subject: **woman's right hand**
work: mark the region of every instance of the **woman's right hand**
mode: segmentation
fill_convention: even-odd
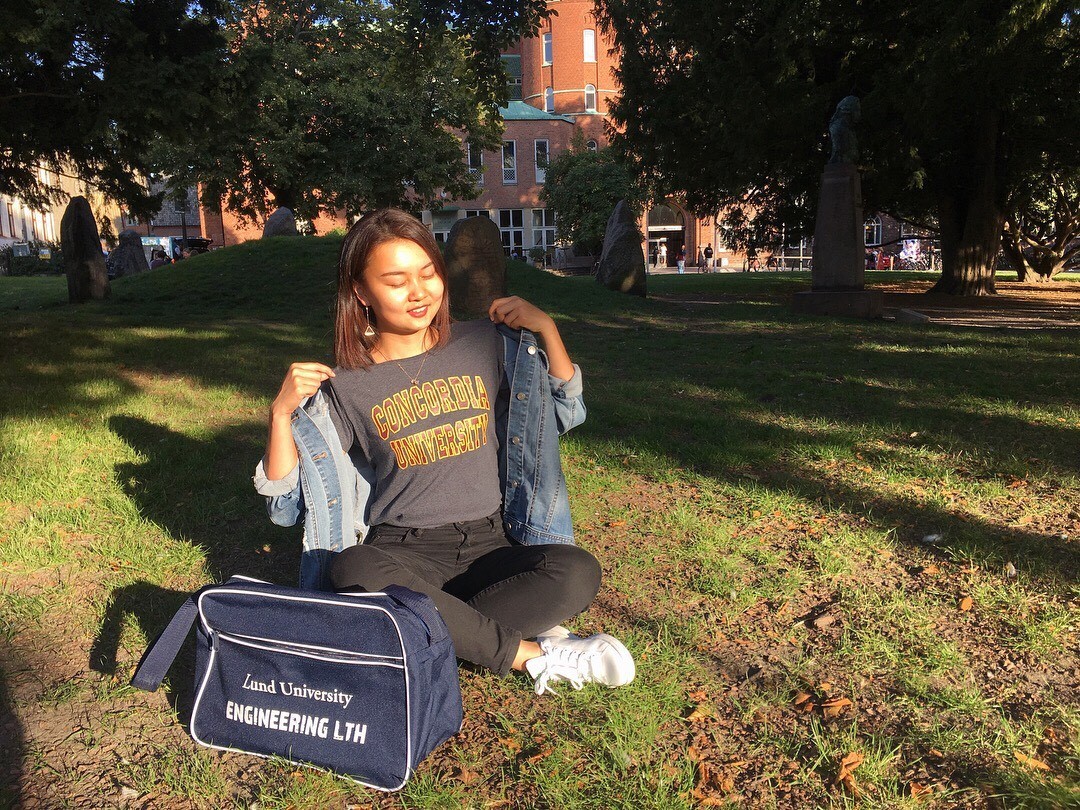
[[[315,362],[292,363],[287,373],[277,396],[271,406],[271,416],[285,417],[291,415],[304,399],[315,394],[325,380],[335,376],[333,370],[324,364]]]

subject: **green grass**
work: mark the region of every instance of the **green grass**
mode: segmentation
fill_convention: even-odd
[[[0,278],[6,337],[0,349],[0,632],[5,645],[0,698],[21,722],[10,749],[29,787],[55,806],[121,801],[118,784],[159,806],[320,808],[325,806],[625,808],[743,807],[1055,807],[1073,804],[1080,785],[1080,715],[1070,674],[1077,669],[1080,517],[1080,365],[1072,332],[988,332],[796,316],[779,302],[807,276],[763,273],[649,278],[653,293],[704,293],[718,303],[696,308],[611,294],[587,278],[561,279],[515,264],[510,288],[554,314],[585,377],[589,419],[561,444],[579,542],[602,560],[606,581],[595,606],[571,624],[582,633],[608,629],[628,641],[640,673],[631,687],[533,698],[525,680],[465,672],[466,734],[437,753],[397,797],[383,800],[347,781],[289,765],[198,750],[178,726],[190,688],[190,663],[176,666],[164,697],[135,692],[125,685],[145,645],[195,587],[238,572],[292,584],[298,570],[298,531],[270,526],[249,481],[264,440],[265,409],[290,361],[328,358],[336,238],[247,243],[114,283],[111,300],[72,307],[62,278]],[[853,751],[866,757],[854,774],[858,798],[834,784],[841,758]],[[853,704],[826,717],[823,701],[843,697]],[[1024,765],[1017,752],[1049,766]],[[913,783],[932,791],[916,800]],[[0,802],[16,794],[0,784]]]

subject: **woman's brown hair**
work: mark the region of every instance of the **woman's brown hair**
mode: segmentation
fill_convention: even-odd
[[[363,275],[372,252],[382,244],[402,239],[414,242],[427,254],[446,289],[440,307],[431,324],[436,334],[436,347],[446,345],[450,334],[450,313],[448,287],[444,260],[432,233],[421,221],[401,210],[386,208],[369,213],[352,226],[343,241],[339,257],[334,349],[335,364],[346,369],[362,368],[374,364],[370,351],[378,337],[367,338],[363,335],[369,324],[369,318],[355,291],[363,282]],[[374,312],[370,311],[370,324],[377,333],[379,327]]]

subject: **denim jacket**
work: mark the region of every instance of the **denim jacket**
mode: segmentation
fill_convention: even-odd
[[[580,369],[575,363],[573,377],[566,382],[547,374],[548,362],[533,333],[498,326],[504,342],[504,373],[510,386],[501,390],[495,405],[495,415],[504,526],[509,536],[523,544],[574,543],[567,487],[560,464],[558,436],[586,420]],[[321,391],[304,401],[292,415],[292,430],[300,462],[283,480],[268,480],[260,460],[254,475],[255,490],[265,497],[270,518],[276,525],[291,526],[304,516],[304,533],[299,586],[311,589],[328,589],[330,561],[334,554],[364,539],[367,533],[375,472],[363,457],[345,453],[331,420],[328,401]]]

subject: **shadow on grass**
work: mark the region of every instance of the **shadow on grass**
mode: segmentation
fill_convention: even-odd
[[[261,499],[253,491],[250,479],[256,458],[257,438],[249,428],[225,428],[206,440],[197,440],[145,420],[127,416],[113,416],[107,425],[143,458],[143,462],[118,464],[114,475],[145,519],[163,527],[170,534],[204,550],[211,579],[218,583],[237,573],[284,584],[296,583],[299,567],[299,528],[291,530],[272,527],[261,508]],[[114,675],[120,634],[129,616],[135,619],[147,638],[155,638],[189,594],[141,581],[115,589],[108,599],[105,614],[90,654],[91,669]],[[168,686],[168,698],[184,724],[188,724],[192,702],[191,686],[194,674],[194,646],[190,637],[177,657]]]
[[[0,808],[14,808],[19,806],[25,742],[22,724],[15,713],[4,673],[8,671],[12,662],[5,661],[4,666],[0,668]]]

